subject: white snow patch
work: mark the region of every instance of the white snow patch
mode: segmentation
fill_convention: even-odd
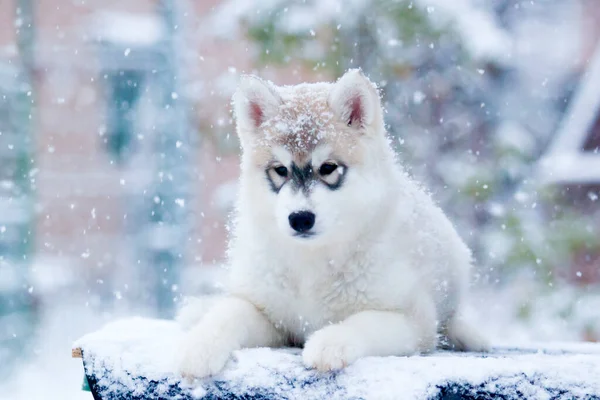
[[[559,381],[560,385],[576,393],[586,391],[600,393],[600,383],[596,378],[600,373],[600,346],[594,345],[534,344],[525,348],[525,354],[518,354],[504,348],[497,349],[497,353],[485,358],[475,354],[442,352],[424,356],[400,357],[370,357],[362,359],[339,373],[325,376],[303,366],[299,349],[275,349],[262,348],[237,351],[222,373],[218,377],[219,381],[234,383],[237,389],[266,387],[276,390],[279,386],[291,397],[318,398],[319,392],[330,379],[335,379],[337,387],[342,387],[346,391],[344,396],[350,398],[397,398],[399,393],[408,398],[423,398],[435,393],[437,385],[450,381],[457,381],[480,385],[492,377],[498,377],[494,384],[515,384],[516,376],[523,373],[530,377],[541,375],[551,385]],[[89,372],[103,377],[107,368],[117,372],[110,377],[119,381],[117,385],[125,385],[129,391],[144,390],[131,376],[145,376],[151,379],[160,379],[163,384],[179,382],[176,372],[176,346],[181,340],[182,331],[175,322],[134,318],[112,323],[97,332],[85,336],[73,344],[90,356],[87,366]],[[535,385],[526,385],[528,397],[543,398],[548,392]],[[186,388],[194,393],[204,394],[210,381],[199,381]],[[310,380],[312,385],[282,385],[282,378],[303,381]]]
[[[475,1],[471,0],[456,0],[452,1],[442,0],[418,0],[422,5],[426,6],[430,17],[443,23],[449,21],[453,21],[459,34],[461,35],[468,50],[475,58],[484,59],[489,59],[501,61],[507,59],[512,48],[512,43],[508,34],[499,26],[490,13],[476,6]]]
[[[593,152],[584,152],[582,149],[600,110],[600,98],[598,94],[600,90],[600,44],[599,44],[591,61],[572,100],[560,126],[551,144],[547,153],[539,162],[537,166],[537,175],[544,183],[592,183],[600,181],[600,155]]]
[[[156,43],[164,37],[165,33],[165,28],[161,21],[157,16],[151,15],[136,14],[123,12],[101,12],[96,15],[92,25],[92,30],[95,36],[100,40],[114,43],[144,45],[150,45]],[[126,49],[125,56],[129,55]]]

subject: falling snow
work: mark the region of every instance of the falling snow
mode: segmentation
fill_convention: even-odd
[[[0,399],[92,399],[90,394],[79,390],[83,371],[79,361],[70,360],[69,347],[75,339],[115,319],[135,315],[170,318],[184,295],[220,291],[239,186],[239,146],[231,100],[242,75],[255,74],[277,85],[285,104],[295,104],[264,125],[265,145],[271,135],[288,135],[290,144],[307,148],[326,134],[336,134],[336,120],[329,108],[329,84],[350,68],[360,68],[376,84],[385,110],[386,130],[399,162],[429,191],[473,251],[472,308],[469,313],[495,343],[565,342],[600,341],[600,188],[599,120],[600,110],[600,36],[595,28],[600,7],[595,1],[447,0],[330,0],[303,2],[288,0],[224,0],[207,7],[201,2],[122,0],[118,2],[44,2],[9,0],[0,3],[0,56],[0,384]],[[276,363],[279,359],[267,350],[242,355],[242,362]],[[356,177],[352,168],[339,169],[346,179],[370,182],[371,176]],[[531,367],[542,368],[540,358],[531,358]],[[422,379],[406,382],[418,389]]]

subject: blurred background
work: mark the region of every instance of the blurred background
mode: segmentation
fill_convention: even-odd
[[[596,0],[295,0],[0,0],[0,399],[91,399],[91,394],[79,391],[82,374],[80,360],[69,360],[72,341],[116,317],[136,314],[169,318],[183,295],[218,290],[225,257],[228,218],[236,196],[239,148],[229,103],[240,73],[254,73],[280,84],[333,80],[350,67],[361,67],[382,89],[390,138],[408,172],[426,184],[476,254],[472,316],[483,324],[495,343],[560,340],[597,342],[600,338],[600,45],[600,3]]]

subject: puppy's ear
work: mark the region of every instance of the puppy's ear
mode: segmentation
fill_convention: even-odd
[[[237,90],[233,97],[234,112],[237,120],[238,132],[241,136],[255,133],[262,124],[277,113],[279,106],[282,102],[281,98],[272,84],[252,75],[242,76]]]
[[[380,108],[380,102],[379,95],[375,86],[359,69],[351,69],[342,76],[334,85],[329,97],[329,105],[337,116],[345,123],[349,126],[357,128],[363,128],[368,127],[374,122]]]

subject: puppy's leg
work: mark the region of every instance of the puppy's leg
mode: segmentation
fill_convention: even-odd
[[[412,315],[386,311],[365,311],[353,315],[340,323],[328,326],[316,332],[308,339],[303,352],[303,361],[306,366],[323,371],[335,370],[343,368],[359,358],[369,356],[391,356],[408,355],[423,351],[429,351],[435,348],[437,342],[435,320],[435,313],[428,315]]]
[[[198,324],[214,305],[217,301],[223,297],[222,295],[205,295],[200,297],[191,297],[185,298],[182,305],[178,310],[175,319],[184,330],[187,330]]]
[[[490,345],[487,339],[480,334],[475,327],[474,327],[460,315],[458,314],[452,317],[445,328],[446,341],[449,349],[461,351],[486,352],[490,350]]]
[[[230,357],[232,352],[241,348],[267,346],[281,346],[283,342],[282,336],[260,311],[252,303],[236,297],[224,297],[215,303],[199,323],[190,330],[186,335],[180,349],[181,360],[179,364],[179,372],[186,377],[195,377],[199,378],[209,376],[219,372],[223,368]]]

